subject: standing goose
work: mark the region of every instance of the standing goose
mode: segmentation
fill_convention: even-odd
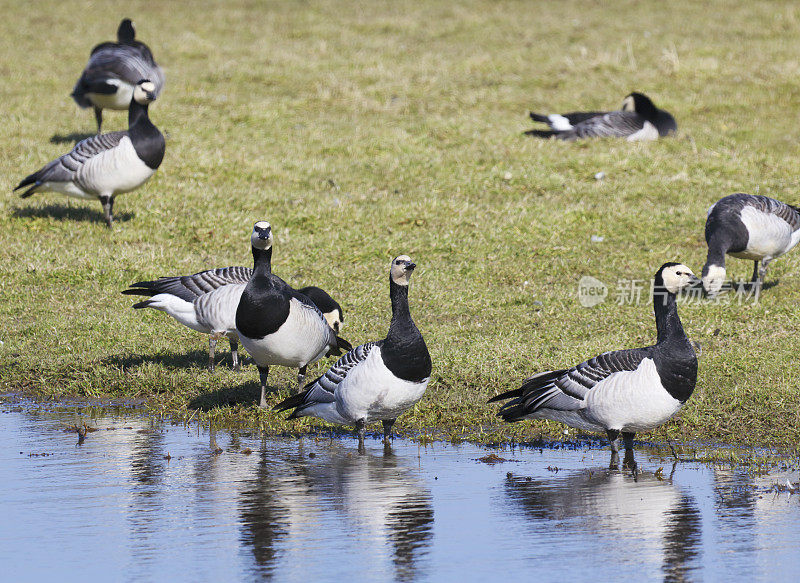
[[[141,80],[136,85],[129,106],[129,129],[95,136],[81,141],[68,153],[53,161],[21,181],[14,191],[30,185],[20,196],[25,199],[37,192],[59,192],[68,196],[86,199],[97,199],[102,203],[106,222],[110,229],[113,222],[112,212],[115,195],[133,190],[144,184],[155,172],[162,162],[165,151],[165,143],[163,135],[151,122],[148,115],[148,104],[155,100],[155,85],[148,80]]]
[[[75,85],[71,95],[77,104],[83,108],[93,107],[97,123],[97,134],[101,132],[103,108],[124,110],[128,108],[134,88],[140,79],[150,79],[154,84],[153,94],[157,97],[164,86],[164,76],[162,70],[156,63],[149,48],[143,43],[135,40],[135,31],[132,21],[126,18],[121,21],[117,33],[117,42],[107,42],[99,44],[92,49],[88,63]]]
[[[359,451],[364,451],[364,428],[366,423],[379,420],[383,423],[385,443],[391,436],[391,429],[397,417],[421,399],[428,384],[432,368],[432,363],[425,341],[411,318],[408,300],[410,276],[416,266],[407,255],[400,255],[392,261],[390,269],[390,295],[392,307],[392,319],[385,339],[360,345],[343,356],[323,375],[308,385],[303,392],[288,398],[273,408],[280,412],[295,407],[289,418],[314,416],[332,423],[354,425],[358,431]]]
[[[235,322],[237,335],[258,367],[261,385],[260,407],[266,407],[266,386],[270,365],[280,365],[299,369],[298,378],[298,388],[302,386],[307,366],[328,355],[340,355],[342,350],[349,350],[353,347],[345,340],[338,337],[328,324],[322,313],[309,298],[299,293],[271,272],[271,262],[273,238],[270,223],[263,221],[255,223],[251,238],[254,266],[253,274],[243,290],[236,312]]]
[[[759,287],[763,282],[769,262],[793,248],[800,240],[800,209],[765,196],[736,193],[723,198],[709,208],[705,229],[705,236],[708,247],[707,260],[701,274],[704,289],[711,296],[719,292],[726,278],[725,259],[726,254],[739,258],[754,260],[752,282]]]
[[[253,268],[238,266],[210,269],[186,276],[172,276],[162,277],[153,281],[144,281],[135,283],[121,293],[128,295],[139,295],[152,296],[163,293],[167,293],[190,302],[201,295],[230,284],[246,284],[252,276]],[[338,334],[345,323],[342,307],[324,290],[315,286],[307,286],[297,291],[310,298],[322,312],[331,327]]]
[[[152,298],[132,305],[134,309],[152,308],[166,313],[185,326],[202,333],[209,334],[209,368],[213,371],[216,345],[218,340],[224,337],[229,339],[234,369],[239,371],[238,342],[235,322],[236,310],[246,283],[251,277],[253,269],[245,267],[228,267],[204,271],[188,276],[162,277],[156,280],[137,282],[121,293],[128,295],[143,295]],[[298,291],[311,299],[322,312],[334,332],[338,333],[343,323],[343,314],[339,305],[322,288],[308,287]]]
[[[609,112],[575,112],[564,114],[541,115],[530,111],[530,116],[534,121],[546,123],[551,130],[528,130],[524,134],[545,138],[553,136],[562,140],[573,140],[596,137],[623,137],[630,141],[651,141],[671,134],[677,131],[677,125],[673,116],[667,112],[656,107],[650,99],[643,94],[635,92],[626,96],[621,110]]]
[[[677,311],[676,293],[697,281],[694,275],[684,264],[666,263],[655,273],[653,295],[658,342],[652,346],[604,353],[568,369],[542,372],[530,377],[521,387],[493,397],[489,402],[512,399],[503,405],[498,415],[511,422],[527,419],[551,419],[587,431],[606,432],[612,448],[612,465],[618,465],[618,438],[621,431],[625,446],[625,464],[634,468],[633,439],[636,432],[647,431],[662,425],[680,410],[695,388],[697,372],[697,357],[685,334]]]

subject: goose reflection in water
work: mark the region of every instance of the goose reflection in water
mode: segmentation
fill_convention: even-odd
[[[554,529],[553,534],[563,533],[565,522],[569,522],[569,528],[575,541],[575,548],[609,558],[613,562],[641,562],[661,565],[664,581],[681,581],[691,578],[692,570],[701,568],[701,515],[696,501],[691,495],[675,487],[669,478],[659,479],[651,472],[641,472],[636,476],[606,468],[556,475],[550,480],[509,475],[504,486],[505,494],[516,503],[511,509],[522,509],[529,518],[534,519],[531,525],[542,536],[542,529]]]
[[[315,447],[315,457],[308,456],[301,444],[295,453],[281,452],[282,459],[276,459],[276,451],[265,441],[257,454],[260,458],[254,476],[240,493],[239,504],[243,543],[252,549],[260,575],[270,575],[281,565],[291,565],[293,569],[313,568],[309,553],[319,541],[315,534],[324,531],[326,539],[336,532],[342,536],[333,536],[343,556],[359,561],[359,571],[402,581],[412,581],[419,577],[432,539],[434,515],[431,494],[420,476],[387,446],[382,455],[359,455],[335,441],[322,449]]]

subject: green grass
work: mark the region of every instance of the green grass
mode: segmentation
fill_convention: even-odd
[[[320,284],[342,303],[347,316],[343,335],[355,344],[384,336],[389,320],[387,273],[390,257],[406,252],[418,263],[411,289],[412,312],[433,355],[434,371],[427,395],[395,426],[403,432],[482,441],[526,440],[563,434],[564,426],[543,422],[501,425],[485,400],[537,371],[573,364],[608,349],[646,345],[656,337],[651,305],[615,305],[617,281],[649,278],[664,261],[681,260],[699,273],[705,258],[703,227],[707,206],[733,191],[755,192],[798,203],[800,12],[791,2],[444,2],[182,3],[121,2],[99,5],[76,2],[4,3],[0,34],[3,116],[0,165],[8,194],[0,202],[0,390],[58,399],[68,396],[143,398],[162,413],[239,421],[277,431],[319,427],[315,421],[284,422],[281,416],[255,410],[258,377],[252,364],[239,376],[223,366],[213,376],[204,369],[207,337],[186,330],[163,314],[130,310],[131,299],[118,293],[133,281],[221,266],[250,264],[249,233],[255,220],[269,219],[275,231],[274,271],[293,285]],[[681,304],[680,311],[687,334],[703,346],[697,390],[679,417],[646,437],[795,448],[800,440],[799,342],[800,253],[794,251],[771,265],[768,280],[777,282],[756,305]],[[117,198],[115,231],[104,228],[100,205],[45,193],[23,201],[9,192],[21,178],[72,147],[50,139],[94,131],[92,111],[78,109],[68,96],[94,43],[112,38],[123,16],[131,16],[165,71],[168,85],[150,115],[168,137],[164,164],[144,188]],[[605,140],[569,144],[525,138],[528,110],[559,111],[617,107],[630,90],[643,91],[678,118],[679,136],[647,145]],[[578,305],[576,284],[582,275],[595,276],[611,287],[608,302],[588,310]],[[273,401],[285,397],[295,372],[275,367]],[[125,113],[107,112],[105,130],[125,128]],[[728,273],[747,278],[752,264],[732,258]]]

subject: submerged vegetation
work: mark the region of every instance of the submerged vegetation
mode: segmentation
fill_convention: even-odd
[[[255,220],[270,220],[275,234],[273,270],[293,286],[320,285],[346,310],[343,336],[355,344],[385,336],[390,310],[385,269],[391,257],[407,252],[417,263],[410,308],[433,356],[434,374],[424,399],[400,418],[394,429],[421,439],[469,440],[500,444],[579,435],[561,425],[544,421],[502,424],[486,400],[535,372],[571,365],[605,350],[646,345],[656,340],[648,278],[665,261],[679,260],[699,272],[705,259],[704,212],[716,200],[733,192],[759,193],[797,204],[800,129],[797,125],[800,13],[792,2],[560,3],[481,0],[454,5],[439,2],[265,3],[116,3],[101,11],[64,3],[8,4],[0,33],[5,83],[0,88],[6,121],[0,128],[7,196],[0,201],[0,391],[57,400],[69,397],[143,400],[155,412],[178,419],[254,426],[273,433],[329,430],[309,418],[288,424],[281,415],[257,409],[258,374],[247,358],[241,374],[230,371],[228,351],[214,373],[206,371],[207,337],[190,332],[161,313],[134,311],[121,291],[135,281],[251,262],[248,236]],[[718,303],[686,297],[678,307],[687,335],[702,347],[697,390],[677,419],[641,438],[793,449],[800,443],[800,361],[797,357],[800,252],[796,250],[772,263],[761,297],[725,295]],[[99,205],[44,193],[23,201],[9,192],[26,173],[63,153],[96,127],[91,111],[78,109],[68,95],[94,43],[111,39],[122,16],[130,16],[166,73],[166,87],[149,113],[167,138],[167,157],[145,187],[117,198],[115,229],[107,231]],[[677,118],[678,136],[645,144],[606,140],[566,143],[524,137],[528,109],[553,112],[615,108],[632,89],[645,92]],[[606,300],[587,309],[578,300],[578,283],[586,275],[607,286]],[[275,367],[271,405],[286,397],[296,371]],[[108,111],[103,120],[107,131],[126,127],[125,113]],[[730,258],[728,274],[746,279],[753,264]]]

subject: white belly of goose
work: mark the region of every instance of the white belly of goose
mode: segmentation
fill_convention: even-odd
[[[139,187],[153,175],[155,170],[147,166],[138,156],[129,137],[125,135],[117,146],[102,152],[88,159],[76,172],[75,181],[78,186],[86,192],[102,195],[118,194],[131,191]]]
[[[98,107],[117,110],[127,110],[130,104],[135,86],[118,79],[107,79],[105,82],[111,85],[116,85],[118,88],[114,94],[102,94],[90,92],[86,94],[90,101]]]
[[[287,319],[277,331],[261,339],[240,338],[243,345],[257,363],[295,367],[299,367],[316,362],[327,353],[327,341],[330,333],[330,329],[324,319],[312,308],[292,297]]]
[[[528,417],[535,419],[549,419],[561,422],[585,431],[603,431],[610,429],[635,432],[646,431],[660,426],[681,410],[682,403],[670,395],[663,386],[653,359],[647,358],[634,370],[615,373],[600,382],[587,393],[582,409],[575,411],[559,411],[543,408]]]
[[[420,382],[412,382],[395,377],[385,365],[381,357],[380,347],[374,346],[363,363],[352,369],[339,385],[336,392],[336,409],[343,418],[353,422],[362,419],[367,422],[388,419],[394,419],[421,399],[426,389],[429,377]]]
[[[649,121],[645,121],[642,128],[636,132],[630,135],[625,139],[628,141],[653,141],[659,139],[659,133],[657,128]]]
[[[584,415],[592,421],[606,428],[637,432],[650,430],[661,425],[677,413],[682,407],[681,402],[671,396],[664,388],[653,360],[646,357],[636,370],[618,372],[601,381],[587,394]]]
[[[785,253],[797,242],[799,235],[792,231],[790,224],[776,215],[769,213],[765,213],[751,206],[745,206],[741,212],[741,219],[749,234],[747,246],[744,251],[730,254],[735,257],[745,259],[759,260],[766,257],[773,258]]]

